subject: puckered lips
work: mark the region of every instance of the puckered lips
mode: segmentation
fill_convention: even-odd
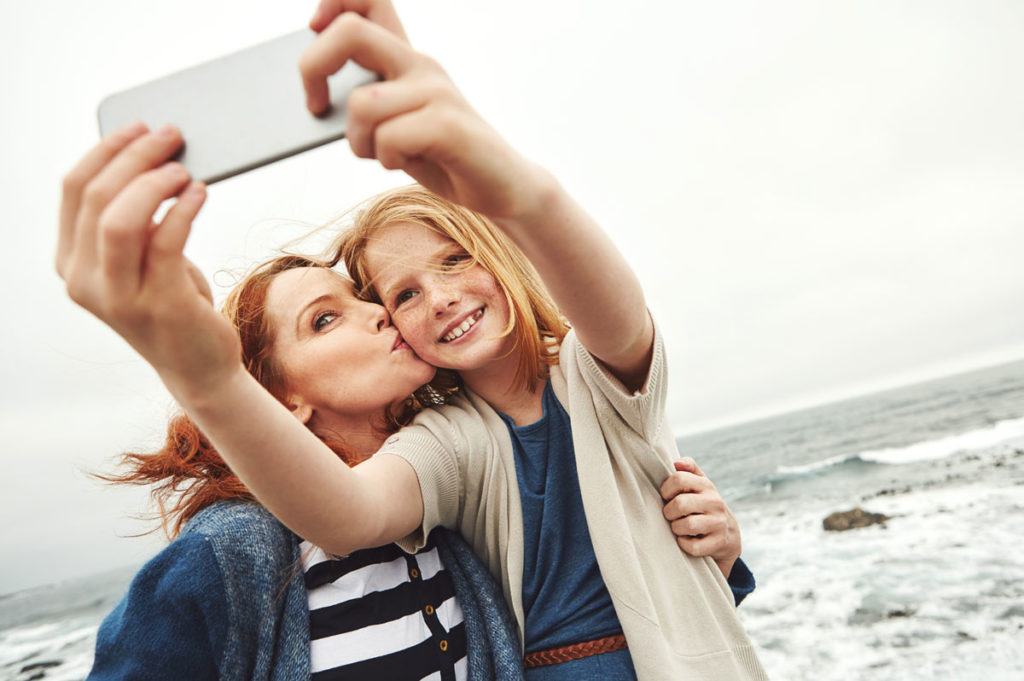
[[[411,348],[405,341],[403,337],[400,333],[396,332],[396,337],[393,345],[390,352]]]
[[[452,322],[445,330],[438,341],[442,343],[450,343],[460,338],[476,325],[476,324],[482,317],[486,308],[482,307]]]

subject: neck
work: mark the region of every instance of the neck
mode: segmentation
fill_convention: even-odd
[[[472,371],[460,372],[464,384],[496,410],[512,418],[517,426],[527,425],[540,419],[543,415],[543,380],[534,379],[531,387],[523,387],[514,380],[518,363],[518,353],[514,353],[503,360],[493,362],[482,368]]]
[[[357,423],[341,422],[325,423],[321,421],[309,424],[310,429],[319,436],[325,437],[330,441],[339,441],[346,449],[348,454],[351,458],[351,465],[355,465],[369,459],[380,447],[389,435],[386,431],[376,429],[374,425],[382,422],[382,418],[379,414],[377,418],[365,417],[359,419]]]

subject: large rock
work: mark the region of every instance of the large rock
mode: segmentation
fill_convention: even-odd
[[[823,526],[825,531],[843,531],[878,524],[882,524],[890,518],[884,514],[867,512],[858,507],[848,511],[832,513],[824,519]]]

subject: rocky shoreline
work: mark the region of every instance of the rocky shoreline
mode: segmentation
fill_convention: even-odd
[[[941,462],[935,467],[938,474],[916,484],[905,484],[885,487],[878,491],[861,497],[861,501],[870,501],[885,497],[891,497],[939,487],[983,481],[997,475],[1016,479],[1013,484],[1024,486],[1024,448],[1013,448],[1005,452],[996,452],[988,456],[974,453],[961,455]],[[841,532],[876,525],[884,526],[893,516],[870,511],[858,506],[851,509],[831,513],[822,520],[823,530],[833,532]]]

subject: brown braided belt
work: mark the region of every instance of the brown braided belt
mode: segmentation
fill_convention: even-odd
[[[524,667],[530,668],[566,662],[594,655],[622,650],[628,648],[625,636],[620,634],[594,640],[526,654],[524,658]]]

